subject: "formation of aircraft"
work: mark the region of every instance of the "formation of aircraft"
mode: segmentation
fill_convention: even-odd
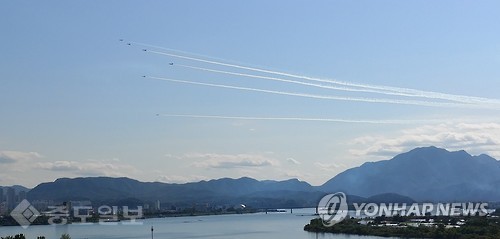
[[[170,66],[173,66],[174,64],[175,63],[172,62],[168,63]],[[123,39],[119,39],[120,42],[123,42],[125,40]],[[142,49],[142,51],[146,52],[148,50],[146,49]],[[131,44],[132,43],[128,43],[126,44],[130,46]],[[145,78],[147,76],[144,75],[141,77]],[[159,116],[159,114],[156,115]]]

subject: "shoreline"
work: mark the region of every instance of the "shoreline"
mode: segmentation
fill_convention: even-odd
[[[500,218],[497,216],[474,216],[452,217],[447,216],[405,217],[401,216],[393,217],[386,217],[385,216],[372,218],[347,218],[340,222],[329,227],[325,226],[320,218],[312,219],[309,224],[304,225],[304,231],[322,233],[343,234],[369,236],[393,237],[410,238],[448,238],[452,239],[495,238],[500,238]]]

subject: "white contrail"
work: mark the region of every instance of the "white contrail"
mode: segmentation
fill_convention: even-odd
[[[413,89],[385,86],[379,86],[362,84],[352,83],[334,80],[328,80],[317,78],[286,73],[282,72],[272,71],[256,68],[237,65],[203,59],[175,54],[150,50],[147,52],[189,60],[230,67],[253,71],[296,78],[319,82],[355,87],[370,89],[377,93],[384,94],[390,94],[394,92],[409,96],[436,99],[442,99],[465,103],[489,103],[500,104],[500,101],[496,99],[491,99],[478,97],[448,94],[429,91],[422,91]]]
[[[157,114],[160,116],[171,117],[194,118],[220,119],[246,120],[258,120],[281,121],[303,121],[326,122],[349,123],[356,123],[379,124],[411,124],[431,122],[442,122],[444,121],[432,120],[357,120],[334,118],[313,118],[291,117],[258,117],[236,116],[207,115],[181,114]]]
[[[381,103],[399,104],[414,105],[424,106],[441,107],[466,107],[471,105],[452,103],[444,103],[423,101],[409,100],[386,99],[370,98],[353,97],[331,96],[320,95],[288,92],[262,89],[218,84],[207,83],[191,81],[179,80],[167,78],[148,76],[148,78],[159,80],[188,84],[207,86],[214,87],[232,89],[250,91],[268,93],[273,94],[294,96],[310,98],[331,100],[352,101],[360,102]]]
[[[328,89],[344,91],[355,92],[377,93],[381,93],[381,91],[377,90],[362,88],[356,88],[342,87],[330,85],[326,85],[313,83],[309,83],[300,81],[290,80],[282,78],[265,76],[234,72],[230,71],[225,71],[208,68],[198,67],[189,65],[179,64],[174,65],[186,68],[204,71],[231,75],[247,77],[259,79],[265,79],[275,81],[290,83],[303,85],[321,88]],[[416,95],[397,92],[385,92],[385,90],[383,94],[390,95],[403,96],[414,97]],[[469,103],[467,102],[460,102],[463,103]]]
[[[470,96],[450,94],[430,91],[425,91],[407,88],[363,84],[347,82],[335,80],[318,78],[299,75],[282,72],[266,70],[252,67],[248,67],[240,65],[224,63],[219,61],[207,60],[199,58],[170,53],[151,50],[147,52],[189,60],[201,62],[223,66],[247,70],[290,77],[326,83],[355,87],[364,88],[375,90],[379,90],[375,93],[386,94],[390,92],[394,92],[408,95],[409,96],[426,98],[437,99],[441,99],[465,103],[479,103],[500,104],[500,100],[487,98]],[[182,52],[175,50],[147,44],[134,42],[136,43],[134,44],[172,51]]]

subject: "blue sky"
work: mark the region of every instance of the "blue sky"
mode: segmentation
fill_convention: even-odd
[[[206,1],[4,1],[0,10],[2,36],[0,40],[0,185],[20,184],[30,186],[61,177],[97,176],[127,176],[145,181],[184,182],[215,178],[248,176],[260,179],[286,179],[296,177],[318,186],[340,172],[368,161],[383,160],[415,147],[434,145],[453,150],[464,149],[473,154],[487,153],[499,158],[500,131],[498,95],[500,72],[500,34],[498,28],[500,3],[492,1],[393,1]],[[421,90],[427,97],[434,92],[487,98],[490,104],[474,102],[451,107],[330,100],[223,88],[155,80],[149,76],[204,83],[313,95],[454,103],[449,100],[335,90],[275,81],[189,69],[185,65],[241,74],[249,74],[333,86],[333,84],[215,65],[158,54],[151,51],[171,53],[207,60],[304,76],[359,84]],[[312,121],[221,119],[172,117],[168,114],[183,114],[211,116],[316,118],[399,122],[379,124]],[[173,51],[151,47],[145,53],[137,42],[177,50]]]

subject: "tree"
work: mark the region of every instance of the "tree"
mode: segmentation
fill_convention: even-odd
[[[62,234],[60,238],[61,239],[71,239],[71,236],[70,235],[65,233],[66,234]]]
[[[18,234],[14,236],[1,237],[1,239],[26,239],[25,235],[23,234]]]

